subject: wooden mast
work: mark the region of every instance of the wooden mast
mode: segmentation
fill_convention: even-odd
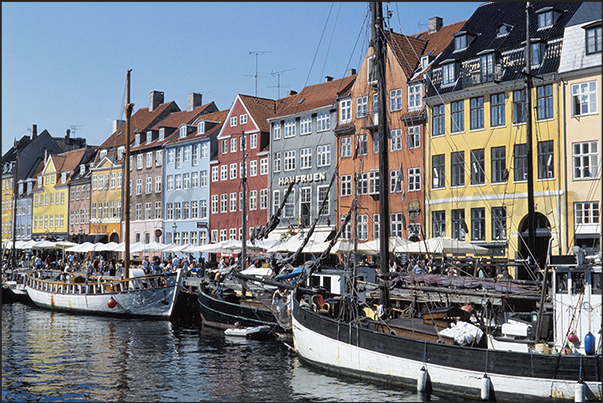
[[[380,252],[379,267],[382,275],[388,273],[389,269],[389,231],[390,227],[388,173],[389,168],[388,153],[388,128],[386,114],[386,102],[385,63],[387,55],[387,49],[383,29],[383,23],[382,2],[373,2],[372,7],[372,41],[375,57],[375,70],[377,81],[377,91],[379,108],[378,113],[379,170],[379,179],[380,183],[379,192],[380,213],[379,238]],[[384,278],[381,285],[382,290],[381,295],[381,303],[387,307],[387,293],[388,289],[387,282]]]
[[[127,83],[125,111],[126,119],[126,133],[124,171],[124,184],[123,188],[124,200],[124,205],[123,209],[125,226],[124,224],[124,242],[125,248],[124,271],[124,278],[129,278],[130,254],[130,120],[134,104],[130,103],[130,77],[131,69],[127,69]]]

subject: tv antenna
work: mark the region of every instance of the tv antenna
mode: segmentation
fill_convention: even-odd
[[[273,52],[271,51],[250,51],[249,54],[255,54],[256,60],[255,79],[255,96],[257,96],[257,87],[258,69],[258,58],[260,54],[269,53]]]
[[[278,90],[278,98],[280,98],[280,89],[281,85],[280,78],[281,74],[288,71],[295,70],[295,68],[290,69],[284,70],[283,70],[275,72],[271,72],[271,74],[273,77],[277,76],[277,78],[278,86],[277,84]],[[273,85],[272,87],[274,87]]]
[[[70,128],[74,138],[75,138],[76,129],[83,127],[80,125],[71,125]]]

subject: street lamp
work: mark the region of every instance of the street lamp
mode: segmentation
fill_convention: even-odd
[[[177,224],[175,221],[172,225],[172,243],[176,244],[176,236]]]

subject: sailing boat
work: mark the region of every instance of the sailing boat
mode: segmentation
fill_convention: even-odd
[[[142,269],[131,268],[130,261],[129,227],[130,223],[129,208],[124,208],[125,234],[125,253],[123,278],[116,276],[97,276],[51,270],[34,270],[27,273],[26,288],[28,295],[36,305],[48,309],[68,312],[114,316],[145,317],[167,319],[171,316],[181,285],[181,270],[161,275],[145,275]],[[133,105],[130,101],[130,70],[127,70],[127,96],[125,108],[126,116],[126,151],[124,161],[125,206],[129,206],[129,169],[130,121]]]
[[[540,342],[540,333],[530,339],[534,348],[524,352],[496,349],[488,345],[479,328],[472,329],[467,322],[458,321],[455,328],[462,331],[460,337],[442,334],[435,322],[437,312],[432,312],[430,325],[410,318],[387,319],[372,315],[372,311],[358,299],[355,284],[355,276],[351,274],[349,294],[339,298],[310,292],[299,287],[293,296],[292,317],[294,345],[302,362],[334,372],[399,385],[415,386],[421,394],[439,391],[488,400],[526,400],[543,399],[600,400],[602,396],[600,346],[599,352],[595,352],[593,335],[584,341],[585,349],[569,354],[546,352],[548,346]],[[597,296],[593,272],[600,274],[601,266],[573,261],[548,266],[560,275],[562,287],[553,286],[555,302],[565,307],[569,304],[574,307],[578,301],[558,293],[568,286],[568,273],[575,274],[584,296],[588,297],[592,306],[601,305],[600,288]],[[373,42],[377,68],[379,111],[379,142],[383,145],[388,143],[385,114],[385,68],[382,5],[376,1],[372,5],[373,23]],[[380,264],[383,272],[387,272],[388,256],[388,202],[387,186],[380,186]],[[380,176],[387,179],[387,150],[380,154]],[[380,285],[383,307],[388,305],[388,288],[384,281]],[[568,323],[559,324],[565,328],[555,332],[566,335]],[[461,342],[464,337],[473,334],[473,339],[468,343]],[[331,309],[321,309],[325,302]],[[570,340],[579,341],[574,333]]]

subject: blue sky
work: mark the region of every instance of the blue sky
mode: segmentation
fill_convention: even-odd
[[[126,70],[131,69],[131,99],[136,109],[148,106],[150,90],[164,91],[166,101],[175,101],[182,110],[186,109],[189,92],[202,93],[204,103],[214,101],[220,110],[229,109],[237,93],[274,99],[285,96],[288,89],[300,91],[303,87],[324,81],[324,76],[343,77],[350,68],[358,69],[365,54],[370,33],[367,23],[370,19],[368,2],[325,3],[321,2],[190,2],[114,3],[108,2],[54,3],[2,2],[2,154],[9,149],[14,139],[29,134],[32,124],[36,124],[39,132],[46,129],[55,137],[64,136],[67,129],[75,125],[76,137],[85,137],[89,145],[100,145],[111,133],[113,119],[124,119],[125,86]],[[386,4],[392,12],[388,27],[408,35],[426,31],[429,17],[442,16],[445,25],[469,18],[481,2],[391,2]],[[257,94],[256,89],[256,60],[257,64]]]

